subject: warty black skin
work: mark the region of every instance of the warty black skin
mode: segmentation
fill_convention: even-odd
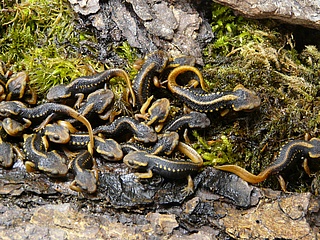
[[[260,98],[252,91],[247,89],[241,85],[236,86],[233,91],[218,92],[212,93],[208,93],[203,90],[199,88],[186,88],[177,84],[175,79],[182,73],[190,71],[193,72],[199,72],[196,68],[189,66],[181,66],[176,68],[171,71],[168,77],[168,89],[179,99],[192,109],[196,111],[203,112],[209,112],[218,111],[222,109],[231,109],[234,111],[250,111],[260,106],[261,102]]]
[[[154,77],[158,75],[163,71],[166,66],[169,59],[168,55],[165,52],[161,51],[156,51],[147,56],[144,63],[135,78],[134,78],[132,87],[135,94],[136,98],[137,107],[140,108],[146,101],[150,95],[150,90],[153,83]]]
[[[255,175],[240,167],[235,165],[228,165],[216,166],[217,169],[233,173],[237,175],[244,180],[248,182],[253,184],[261,182],[271,175],[277,174],[283,171],[298,160],[305,158],[316,159],[320,158],[320,139],[313,138],[309,141],[299,140],[294,140],[284,145],[280,151],[279,155],[275,161],[269,166],[264,170],[257,175]]]
[[[209,126],[210,126],[210,120],[205,113],[196,112],[196,111],[189,112],[191,113],[181,115],[176,117],[168,123],[163,126],[162,132],[175,131],[179,131],[186,128],[205,128]]]
[[[25,134],[23,135],[24,141],[23,148],[26,156],[27,162],[26,160],[25,165],[28,171],[40,170],[41,171],[52,177],[61,177],[66,176],[68,171],[67,160],[64,156],[59,154],[56,150],[54,150],[47,152],[45,145],[42,141],[42,137],[40,133],[30,134],[31,135]]]
[[[32,122],[39,122],[43,121],[40,126],[42,128],[53,118],[58,115],[63,114],[72,117],[76,119],[82,123],[87,127],[88,133],[90,136],[90,143],[88,146],[89,153],[93,153],[94,142],[91,124],[87,119],[70,107],[62,104],[54,103],[44,103],[33,108],[28,108],[22,103],[18,101],[2,101],[0,104],[0,118],[4,118],[7,117],[15,119],[24,121],[26,119]]]
[[[94,134],[98,134],[100,133],[104,135],[106,137],[118,137],[129,132],[133,135],[134,139],[141,142],[148,143],[156,142],[157,140],[157,135],[153,128],[149,126],[142,122],[141,124],[138,120],[125,116],[125,117],[121,117],[117,119],[110,124],[106,125],[102,125],[94,129],[93,130]]]

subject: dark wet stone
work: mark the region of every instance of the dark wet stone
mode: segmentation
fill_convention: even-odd
[[[0,169],[0,194],[15,196],[19,196],[23,193],[28,193],[42,194],[49,195],[58,193],[53,186],[52,180],[46,176],[42,174],[37,174],[31,175],[20,169],[9,169],[11,170]]]
[[[209,190],[232,201],[236,206],[243,207],[248,207],[252,205],[252,196],[254,199],[260,196],[256,191],[254,187],[250,185],[237,176],[233,174],[228,173],[214,169],[215,168],[207,167],[198,177],[197,181],[200,180],[201,182],[201,187]],[[258,201],[253,200],[254,204]]]
[[[216,214],[213,204],[209,202],[205,202],[201,199],[198,197],[194,197],[194,198],[190,200],[184,204],[184,210],[181,214],[179,220],[179,224],[185,229],[189,232],[194,232],[198,228],[209,223],[209,218],[213,218],[217,215]]]
[[[320,29],[320,1],[282,1],[272,0],[268,1],[248,0],[241,2],[234,0],[215,0],[215,2],[226,5],[248,17],[259,18],[259,19],[263,18],[276,19],[292,24],[300,25],[316,29]]]
[[[153,199],[155,192],[155,190],[144,187],[141,183],[136,180],[135,174],[130,174],[120,175],[112,173],[107,173],[99,176],[99,181],[100,185],[99,188],[103,190],[110,202],[113,206],[124,207],[130,207],[143,205],[147,205],[153,203]]]
[[[131,46],[139,49],[145,54],[160,49],[166,50],[174,57],[182,54],[194,56],[198,64],[203,64],[202,53],[202,47],[213,39],[212,29],[204,16],[209,12],[210,1],[199,3],[185,0],[177,2],[173,2],[168,0],[164,1],[146,0],[148,1],[128,0],[124,1],[116,0],[103,1],[99,3],[100,10],[96,13],[92,13],[88,10],[96,10],[95,6],[89,7],[85,5],[81,5],[82,1],[70,0],[75,11],[80,12],[86,25],[91,25],[98,30],[97,34],[100,44],[105,46],[107,41],[113,44],[117,42],[127,41]],[[100,51],[100,57],[103,58],[106,53]]]

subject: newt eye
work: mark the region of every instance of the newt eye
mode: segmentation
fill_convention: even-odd
[[[135,165],[134,160],[128,160],[127,163],[130,167],[134,167]]]
[[[58,134],[54,134],[56,135],[53,135],[53,139],[57,141],[61,138],[60,137]]]

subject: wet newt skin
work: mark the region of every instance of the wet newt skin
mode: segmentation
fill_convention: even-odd
[[[150,143],[158,141],[157,140],[157,135],[153,128],[149,126],[142,122],[141,123],[137,120],[130,117],[121,117],[117,119],[110,124],[106,125],[102,125],[98,127],[93,130],[94,134],[96,134],[100,133],[106,136],[107,137],[114,137],[121,136],[121,134],[125,134],[128,132],[132,133],[135,140],[146,143]]]
[[[235,165],[228,165],[216,166],[217,169],[233,173],[237,175],[244,180],[248,182],[253,184],[258,183],[263,181],[271,175],[277,174],[286,169],[290,165],[297,161],[297,160],[305,158],[314,159],[320,158],[320,139],[313,138],[309,141],[299,140],[295,140],[290,142],[283,146],[276,160],[268,167],[257,175],[255,175],[240,167]]]
[[[186,161],[181,161],[167,158],[151,154],[145,151],[131,151],[124,157],[123,162],[131,168],[139,170],[144,170],[148,172],[144,173],[136,173],[137,178],[151,178],[154,172],[166,178],[177,179],[188,178],[188,185],[183,191],[187,193],[193,192],[193,180],[192,182],[191,174],[198,172],[203,165],[203,161],[200,155],[192,148],[186,144],[180,142],[177,147],[177,150],[189,157],[192,162]]]
[[[24,141],[23,148],[26,155],[26,160],[25,164],[27,171],[31,172],[32,171],[39,170],[43,172],[52,177],[58,177],[65,176],[68,171],[67,160],[64,156],[59,154],[56,150],[54,150],[47,152],[46,145],[43,141],[42,137],[40,133],[33,134],[23,134]]]
[[[85,191],[91,194],[95,192],[96,192],[97,188],[98,176],[98,172],[94,165],[95,164],[93,160],[92,156],[88,151],[84,150],[80,151],[70,164],[70,168],[71,168],[75,176],[75,177],[74,181],[70,184],[70,189],[71,189],[75,191],[81,192]]]
[[[0,103],[0,117],[8,117],[20,120],[28,119],[32,122],[37,121],[43,121],[39,128],[44,128],[45,125],[56,116],[60,114],[64,114],[74,118],[84,124],[86,127],[90,136],[90,143],[88,146],[88,152],[93,153],[94,142],[91,124],[88,120],[76,111],[70,107],[62,104],[52,103],[45,103],[37,106],[33,108],[28,108],[22,103],[18,101],[4,101]]]
[[[68,99],[73,99],[79,97],[75,105],[79,107],[82,100],[84,96],[84,94],[88,94],[98,89],[103,88],[105,84],[109,82],[109,80],[115,77],[120,77],[124,78],[126,82],[130,92],[132,96],[133,102],[132,104],[135,105],[135,97],[134,93],[132,89],[131,82],[128,75],[123,69],[110,69],[94,75],[92,76],[88,76],[80,77],[74,80],[67,85],[62,84],[52,87],[47,94],[47,100],[51,102],[59,102]]]
[[[197,88],[186,88],[177,84],[176,79],[179,75],[185,72],[191,71],[196,73],[199,71],[195,68],[190,66],[181,66],[176,68],[171,71],[168,77],[168,88],[172,93],[189,107],[194,110],[201,112],[210,112],[217,111],[223,109],[231,109],[235,111],[240,111],[244,110],[249,111],[254,109],[260,106],[261,102],[260,98],[252,91],[247,89],[241,85],[236,86],[233,91],[219,92],[212,93],[208,93],[201,89]]]
[[[138,107],[140,108],[147,100],[150,96],[151,84],[153,84],[154,76],[155,76],[163,71],[166,66],[169,59],[168,55],[165,52],[161,51],[157,51],[155,52],[150,54],[146,57],[145,61],[137,75],[133,81],[133,83],[132,87],[136,97],[136,102]]]
[[[96,136],[94,136],[95,146],[96,153],[106,160],[111,161],[118,161],[122,159],[123,157],[123,153],[120,144],[115,141],[116,140],[110,139],[106,139]],[[86,148],[87,144],[89,143],[90,139],[89,135],[85,133],[77,133],[73,134],[70,134],[70,140],[68,143],[68,147],[74,150],[75,149],[82,149]]]

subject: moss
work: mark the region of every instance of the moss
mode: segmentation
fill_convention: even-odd
[[[193,135],[197,140],[197,142],[192,145],[202,157],[204,160],[205,165],[210,165],[223,164],[229,162],[229,163],[234,161],[235,157],[232,151],[233,147],[227,136],[223,135],[222,135],[216,140],[206,141],[203,137],[199,135],[197,131],[193,131]]]
[[[77,77],[91,74],[96,70],[102,70],[103,66],[91,58],[80,54],[81,43],[85,41],[90,42],[96,41],[92,36],[83,32],[79,32],[75,27],[75,17],[66,0],[56,0],[52,1],[44,0],[29,0],[18,3],[14,3],[5,0],[2,4],[2,14],[0,18],[1,31],[0,48],[0,59],[6,63],[14,71],[26,70],[30,74],[31,83],[37,90],[39,94],[45,93],[50,87],[59,83],[66,83]]]
[[[253,113],[246,113],[230,114],[224,117],[226,125],[219,124],[201,142],[216,141],[215,135],[222,134],[228,138],[233,148],[233,157],[225,158],[230,163],[235,163],[256,174],[273,162],[282,145],[293,139],[303,139],[306,132],[313,137],[319,136],[319,90],[320,84],[318,80],[320,75],[319,69],[320,51],[314,46],[307,46],[300,52],[295,49],[295,40],[292,33],[271,21],[258,21],[245,19],[239,16],[235,16],[229,8],[213,3],[211,26],[216,35],[216,41],[208,45],[204,52],[205,60],[204,75],[212,91],[232,90],[235,85],[240,83],[258,93],[262,100],[261,108]],[[302,191],[307,189],[301,177],[292,178],[288,175],[286,180],[291,181],[292,190]],[[214,156],[215,150],[201,146],[203,156]],[[277,183],[272,177],[261,185],[276,187]],[[208,164],[217,164],[209,159],[204,158]],[[227,154],[228,150],[224,150],[223,154]]]
[[[252,113],[230,113],[223,117],[213,113],[211,117],[213,127],[207,132],[193,132],[196,141],[192,144],[203,157],[206,165],[229,163],[240,165],[256,175],[274,160],[281,146],[292,139],[302,139],[306,132],[315,137],[320,137],[319,93],[320,53],[315,46],[307,46],[299,53],[295,47],[295,40],[291,32],[272,21],[263,21],[249,20],[233,14],[232,9],[213,3],[211,25],[216,37],[216,39],[204,49],[205,65],[203,72],[211,91],[231,90],[239,83],[250,89],[255,90],[263,101],[260,109]],[[0,59],[13,71],[25,70],[29,73],[31,82],[40,94],[44,94],[52,85],[66,83],[79,76],[89,75],[108,67],[96,60],[98,54],[93,46],[97,42],[93,34],[77,27],[76,17],[69,6],[67,0],[23,0],[18,2],[5,0],[0,3],[1,8],[0,23]],[[111,48],[123,61],[132,80],[138,71],[134,67],[138,53],[125,41],[122,45]],[[123,98],[125,94],[125,83],[116,79],[112,83],[112,88],[116,94],[116,110],[123,110],[131,114],[130,106],[125,105]],[[309,189],[310,185],[306,188],[303,182],[296,179],[291,190],[302,190]],[[271,178],[261,185],[275,187],[276,180]]]

